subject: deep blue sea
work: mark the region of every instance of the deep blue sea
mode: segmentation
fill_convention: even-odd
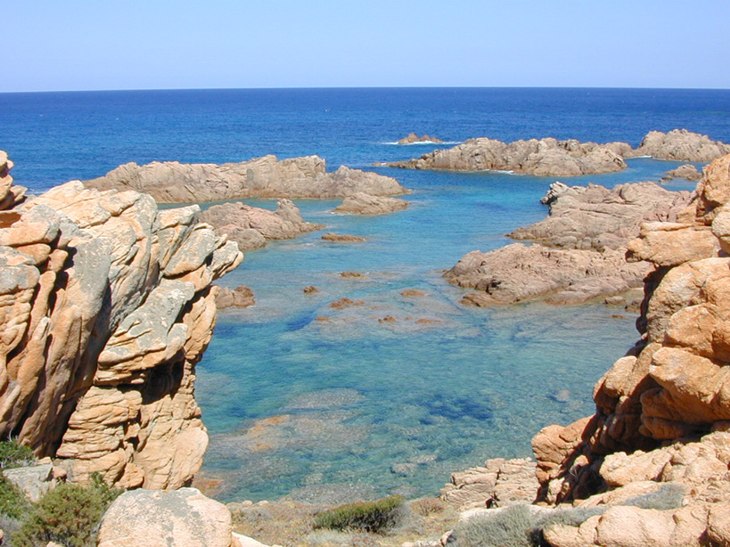
[[[247,253],[245,263],[221,282],[226,285],[248,284],[256,293],[256,307],[220,316],[213,341],[198,369],[197,395],[211,438],[203,476],[222,481],[216,496],[223,500],[290,498],[333,500],[400,492],[411,496],[435,494],[452,471],[480,464],[488,457],[530,455],[530,438],[545,424],[569,422],[592,412],[591,392],[594,382],[637,338],[632,314],[598,305],[561,308],[536,304],[487,310],[464,308],[458,303],[463,291],[445,284],[440,275],[468,251],[492,249],[507,243],[504,233],[547,214],[539,200],[554,179],[492,173],[462,174],[372,168],[375,162],[410,158],[434,149],[434,145],[397,146],[393,142],[410,132],[429,133],[453,144],[478,135],[507,140],[547,136],[599,141],[625,140],[635,145],[648,130],[690,129],[730,143],[730,90],[534,89],[319,89],[167,91],[0,94],[0,145],[15,163],[15,180],[37,192],[63,181],[96,177],[127,161],[178,160],[188,162],[238,161],[270,153],[283,157],[319,154],[333,171],[341,164],[391,174],[412,191],[406,211],[376,218],[332,215],[336,201],[297,201],[306,219],[327,225],[326,230],[366,236],[367,242],[355,245],[326,244],[317,232]],[[600,183],[609,186],[628,181],[655,180],[678,163],[635,158],[623,173],[564,180],[570,184]],[[338,310],[329,305],[342,296],[364,301],[361,306]],[[404,289],[419,289],[425,297],[402,297]],[[361,278],[342,279],[342,271],[360,272]],[[678,180],[668,187],[685,190],[693,186]],[[301,291],[308,284],[320,288],[313,296]]]

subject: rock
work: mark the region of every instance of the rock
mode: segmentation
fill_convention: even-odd
[[[690,181],[697,181],[701,179],[702,175],[693,164],[684,164],[674,169],[666,172],[662,179],[664,181],[676,179],[682,179]]]
[[[356,243],[365,242],[367,238],[347,234],[325,233],[321,238],[322,240],[335,243]]]
[[[508,235],[514,239],[535,241],[547,246],[574,249],[591,249],[601,251],[605,249],[625,249],[629,240],[639,236],[641,223],[650,221],[675,222],[682,210],[686,208],[690,199],[689,192],[670,192],[651,182],[631,183],[619,185],[610,190],[592,183],[585,187],[569,187],[559,182],[552,184],[542,202],[549,206],[549,217],[535,224],[519,228]]]
[[[352,307],[365,305],[363,300],[353,300],[347,297],[343,297],[331,303],[330,303],[329,307],[333,309],[342,309]]]
[[[341,205],[337,206],[334,211],[340,213],[364,215],[381,215],[399,211],[407,208],[408,202],[400,199],[375,196],[360,192],[358,192],[344,199]]]
[[[462,299],[462,303],[482,307],[537,300],[543,300],[557,304],[575,304],[625,292],[640,285],[652,266],[646,263],[627,263],[622,251],[608,249],[602,252],[590,250],[558,249],[536,245],[528,246],[517,243],[486,253],[474,251],[462,257],[456,265],[443,275],[451,283],[464,288],[475,289],[476,292],[469,293]]]
[[[684,129],[676,129],[665,133],[657,131],[651,131],[643,138],[638,148],[628,156],[650,156],[656,159],[705,163],[710,162],[730,152],[730,145],[717,141],[712,141],[708,136],[694,133]]]
[[[410,144],[436,144],[443,143],[443,140],[431,136],[427,134],[420,136],[413,132],[410,132],[407,136],[402,138],[397,141],[397,144],[401,145]]]
[[[255,304],[255,300],[253,292],[251,289],[242,285],[233,289],[226,287],[220,287],[218,292],[215,298],[215,302],[217,309],[236,308],[244,308],[249,307]]]
[[[486,253],[474,251],[464,256],[444,277],[453,284],[478,291],[465,296],[462,303],[481,307],[535,300],[544,300],[556,304],[574,304],[596,299],[610,302],[619,297],[625,302],[625,295],[641,287],[645,276],[654,268],[649,262],[643,261],[639,251],[634,253],[632,263],[627,263],[626,252],[630,239],[639,235],[642,223],[649,221],[675,221],[682,213],[691,199],[688,192],[669,192],[653,183],[624,184],[610,190],[600,186],[571,187],[557,181],[551,185],[542,202],[549,206],[550,217],[535,224],[515,230],[510,237],[538,242],[530,246],[514,244]]]
[[[312,286],[308,286],[304,287],[303,291],[304,293],[309,295],[318,293],[319,291],[318,287]]]
[[[367,277],[366,274],[360,273],[362,272],[348,271],[344,271],[339,274],[341,278],[346,279],[363,279]]]
[[[54,478],[53,473],[53,464],[49,461],[44,463],[8,469],[3,469],[2,476],[8,481],[17,487],[31,502],[36,503],[48,492],[56,486],[57,482]]]
[[[25,193],[27,189],[17,185],[13,185],[13,179],[10,175],[10,171],[14,164],[9,160],[6,152],[0,149],[0,211],[12,209],[16,205],[22,202],[25,198]],[[2,225],[2,220],[0,220],[0,227],[6,227]]]
[[[730,259],[720,251],[719,240],[725,232],[723,228],[715,229],[714,221],[721,218],[730,199],[730,155],[719,158],[707,167],[688,210],[675,222],[650,222],[643,225],[638,239],[628,245],[636,257],[653,261],[654,269],[646,279],[642,314],[637,324],[643,337],[625,356],[617,360],[595,386],[593,395],[596,406],[595,414],[564,427],[556,425],[543,429],[533,440],[540,484],[540,499],[551,503],[569,501],[592,507],[611,506],[603,515],[589,519],[578,528],[560,526],[547,530],[544,537],[554,545],[674,545],[727,544],[729,534],[724,525],[730,500],[730,328]],[[656,485],[671,485],[681,489],[681,504],[659,510],[622,506],[638,496],[666,503]]]
[[[112,547],[154,545],[183,545],[193,547],[231,547],[233,539],[230,513],[225,505],[204,496],[195,488],[182,488],[176,491],[166,492],[143,490],[126,491],[113,502],[103,517],[99,528],[98,541],[99,547]]]
[[[273,154],[239,163],[213,164],[185,164],[177,162],[154,162],[141,166],[133,162],[119,166],[102,177],[84,182],[88,187],[99,189],[133,190],[148,193],[161,203],[190,203],[255,197],[260,198],[313,198],[324,199],[341,198],[360,192],[381,196],[402,194],[407,192],[395,179],[342,166],[336,172],[327,173],[324,159],[314,156],[278,160]]]
[[[405,289],[400,292],[401,296],[408,298],[420,298],[426,296],[426,292],[419,289]]]
[[[485,466],[468,469],[462,472],[456,472],[451,475],[451,482],[442,488],[440,496],[442,500],[453,506],[461,512],[471,508],[484,508],[489,501],[491,506],[502,507],[517,504],[533,503],[539,486],[535,474],[535,462],[529,458],[509,460],[498,458],[485,461]]]
[[[210,227],[197,222],[198,206],[160,211],[151,197],[133,191],[102,192],[85,188],[80,182],[70,182],[27,200],[2,214],[14,216],[0,228],[0,432],[6,438],[11,432],[41,457],[50,456],[68,472],[69,481],[84,482],[96,471],[107,481],[127,487],[176,488],[189,482],[201,464],[208,438],[194,396],[195,367],[210,339],[215,321],[213,281],[237,266],[243,257],[234,243],[218,238]]]
[[[559,141],[553,138],[523,140],[507,143],[487,138],[477,138],[469,140],[450,149],[436,150],[417,159],[391,163],[392,167],[415,169],[428,169],[462,171],[507,171],[538,176],[573,176],[620,171],[627,166],[617,150],[631,149],[628,145],[602,145],[594,143],[581,143],[575,140]]]
[[[273,212],[262,208],[252,207],[240,202],[232,202],[211,206],[200,215],[200,220],[213,226],[219,234],[227,236],[229,240],[235,241],[241,250],[248,250],[264,246],[270,240],[291,239],[308,232],[321,229],[322,225],[315,224],[304,221],[297,207],[289,199],[282,199],[277,202],[277,209]]]

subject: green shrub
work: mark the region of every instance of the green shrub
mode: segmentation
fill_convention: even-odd
[[[29,447],[19,444],[16,440],[0,441],[0,468],[4,469],[29,465],[35,462],[35,457],[32,451]]]
[[[5,515],[13,519],[18,519],[26,515],[30,508],[30,503],[19,489],[0,474],[0,514]]]
[[[359,502],[343,505],[316,515],[314,522],[314,527],[338,530],[345,530],[350,529],[376,533],[382,532],[397,525],[401,517],[404,500],[402,496],[390,496],[379,500],[368,502]]]
[[[92,478],[92,484],[87,486],[65,483],[59,485],[44,496],[30,511],[18,531],[13,537],[13,545],[19,547],[32,547],[52,541],[71,547],[82,547],[95,544],[96,528],[101,518],[111,502],[120,494],[121,490],[110,488],[98,475]]]
[[[631,498],[622,503],[622,505],[633,506],[644,509],[669,510],[681,507],[684,496],[685,490],[682,485],[675,483],[663,483],[656,491]]]
[[[490,514],[477,515],[458,524],[454,529],[453,533],[458,547],[530,547],[532,543],[530,535],[533,525],[533,517],[527,505],[514,505]]]

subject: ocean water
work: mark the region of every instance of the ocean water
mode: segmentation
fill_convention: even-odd
[[[198,370],[197,397],[212,438],[202,476],[220,482],[215,495],[221,500],[291,498],[332,501],[400,492],[411,496],[434,494],[454,470],[481,464],[488,457],[530,455],[530,438],[544,425],[569,422],[592,412],[591,391],[595,380],[636,340],[635,317],[619,309],[596,305],[557,307],[535,304],[486,310],[461,307],[462,290],[446,284],[440,275],[468,251],[493,249],[509,242],[503,234],[547,214],[539,200],[554,179],[494,173],[462,174],[373,168],[375,162],[409,158],[434,149],[436,145],[397,146],[392,143],[412,130],[455,142],[476,136],[511,139],[550,136],[600,141],[624,140],[636,145],[648,130],[684,127],[730,143],[730,91],[678,90],[523,89],[310,89],[294,90],[160,91],[81,93],[0,94],[0,145],[16,163],[15,180],[37,192],[67,179],[96,177],[123,162],[162,160],[221,162],[274,153],[282,157],[317,154],[327,159],[331,170],[342,164],[392,175],[411,191],[408,210],[379,218],[333,215],[337,201],[297,201],[306,219],[327,225],[324,230],[365,236],[367,242],[347,245],[323,242],[320,231],[246,253],[245,263],[221,282],[228,286],[246,284],[255,291],[257,303],[254,308],[220,314],[215,336]],[[625,172],[566,180],[570,184],[600,183],[609,186],[628,181],[655,180],[678,163],[635,158]],[[359,305],[335,310],[330,304],[346,296]],[[678,180],[668,187],[685,190],[693,186]],[[315,295],[302,292],[310,284],[320,289]],[[420,296],[403,296],[405,289],[418,289]],[[357,272],[359,277],[342,278],[341,272]],[[272,201],[257,201],[256,205],[274,208]]]

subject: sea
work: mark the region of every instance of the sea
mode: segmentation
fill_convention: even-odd
[[[211,438],[201,476],[208,492],[222,501],[290,499],[327,503],[399,493],[411,497],[435,495],[454,471],[483,464],[487,458],[531,456],[530,439],[546,424],[565,424],[593,412],[592,385],[637,339],[634,313],[600,304],[559,307],[536,303],[481,310],[460,305],[464,290],[446,284],[441,275],[469,251],[495,249],[508,243],[507,232],[545,217],[547,210],[539,201],[555,178],[496,173],[455,173],[399,170],[374,166],[380,162],[407,159],[481,135],[507,141],[548,136],[603,142],[621,140],[636,146],[647,131],[686,128],[730,143],[730,90],[499,88],[347,88],[24,93],[0,94],[0,148],[10,153],[15,181],[36,193],[68,180],[94,178],[128,161],[232,162],[269,154],[283,158],[315,154],[325,158],[330,171],[342,165],[393,176],[411,191],[408,210],[384,216],[364,217],[332,214],[338,200],[296,200],[305,219],[325,225],[323,230],[247,252],[243,265],[219,282],[231,288],[243,284],[253,288],[257,305],[244,310],[220,313],[213,339],[197,370],[196,396]],[[572,185],[657,181],[678,163],[637,157],[620,173],[563,179]],[[437,136],[446,144],[396,145],[397,140],[412,131]],[[366,242],[337,245],[320,239],[325,231],[363,236]],[[677,180],[664,185],[673,190],[693,189],[691,182]],[[360,305],[337,309],[330,304],[346,296]],[[274,209],[275,200],[253,200],[251,204]]]

